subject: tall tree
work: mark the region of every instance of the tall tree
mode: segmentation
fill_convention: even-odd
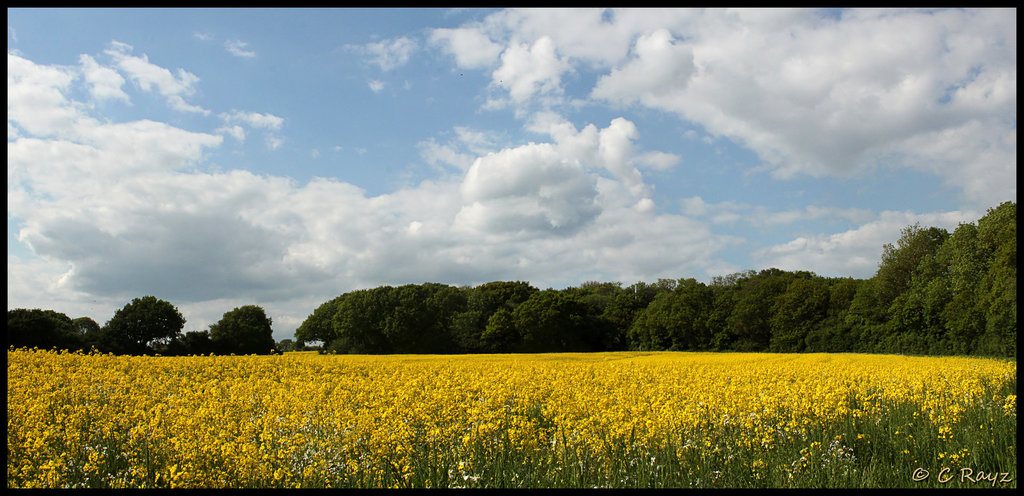
[[[943,316],[950,353],[963,354],[973,353],[977,348],[977,341],[985,331],[985,313],[977,306],[978,294],[978,285],[986,271],[986,263],[978,249],[977,236],[977,226],[971,222],[959,225],[939,250],[936,257],[947,269],[948,288],[951,296],[943,311]]]
[[[313,311],[300,325],[295,332],[295,340],[302,345],[306,343],[319,342],[326,344],[333,340],[336,337],[333,325],[333,317],[341,300],[345,295],[343,294],[328,301],[322,304]]]
[[[978,222],[978,248],[982,259],[986,260],[986,270],[978,285],[977,304],[978,312],[985,315],[985,331],[980,339],[979,348],[982,353],[996,355],[1016,357],[1016,204],[1012,202],[1005,202],[990,210]]]
[[[262,307],[254,305],[245,305],[226,312],[218,322],[210,326],[210,338],[215,348],[222,353],[231,353],[243,355],[254,354],[269,354],[275,352],[275,342],[273,338],[272,321],[266,314]]]
[[[146,296],[141,298],[136,298],[119,310],[115,314],[105,325],[103,331],[105,340],[115,353],[144,354],[153,352],[153,345],[164,345],[180,333],[186,321],[181,313],[170,303],[152,296]]]
[[[917,223],[902,230],[900,237],[895,245],[890,243],[883,245],[883,251],[880,264],[875,276],[877,287],[877,293],[880,304],[887,308],[895,301],[897,297],[909,288],[916,269],[921,263],[922,259],[933,257],[949,235],[946,230],[936,227],[923,228]]]
[[[390,295],[394,288],[390,286],[383,286],[373,289],[359,290],[348,293],[342,298],[332,319],[336,338],[325,346],[325,350],[341,353],[368,354],[391,353],[390,345],[383,328],[385,320],[392,307]]]

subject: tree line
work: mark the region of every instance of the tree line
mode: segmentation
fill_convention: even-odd
[[[270,319],[260,306],[236,307],[206,331],[181,332],[186,321],[172,304],[151,296],[133,299],[102,327],[88,317],[72,319],[53,310],[17,309],[8,311],[8,346],[77,349],[124,354],[258,354],[311,348],[333,353],[476,353],[650,350],[793,352],[855,352],[947,355],[958,354],[1016,357],[1016,203],[1008,201],[990,210],[976,223],[961,223],[952,233],[937,227],[906,226],[896,244],[885,244],[877,272],[869,279],[823,277],[807,271],[787,271],[774,268],[715,277],[708,285],[693,279],[660,279],[654,283],[586,282],[575,288],[541,290],[523,281],[494,281],[474,287],[427,283],[349,291],[322,304],[295,330],[295,339],[274,343]]]
[[[784,352],[853,352],[943,355],[958,354],[1016,357],[1016,204],[1009,201],[991,209],[976,223],[961,223],[952,233],[940,228],[915,225],[904,228],[896,244],[885,244],[877,272],[869,279],[823,277],[807,271],[787,271],[774,268],[715,277],[708,285],[692,279],[660,279],[652,284],[640,282],[624,288],[621,283],[591,282],[561,290],[540,290],[523,281],[496,281],[473,287],[426,283],[350,291],[320,305],[294,332],[297,346],[320,341],[325,352],[382,354],[395,353],[472,353],[658,350]]]
[[[140,355],[160,354],[165,356],[219,354],[267,354],[282,351],[272,336],[272,321],[260,306],[246,305],[225,313],[221,319],[207,330],[182,333],[185,321],[180,311],[170,303],[152,296],[133,299],[120,310],[102,327],[89,317],[70,318],[66,315],[52,310],[32,309],[15,309],[8,312],[7,338],[9,347],[36,347],[44,349],[93,350],[105,353]]]

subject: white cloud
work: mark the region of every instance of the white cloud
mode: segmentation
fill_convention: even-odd
[[[942,178],[947,184],[959,188],[966,200],[982,207],[996,199],[1015,199],[1016,117],[1016,25],[1013,11],[997,9],[922,10],[867,9],[843,10],[837,17],[808,9],[632,9],[616,10],[529,9],[499,11],[478,22],[431,34],[433,40],[455,56],[460,68],[490,68],[496,44],[502,47],[499,69],[492,71],[492,85],[508,93],[488,98],[482,108],[490,110],[539,102],[549,107],[561,102],[563,74],[582,68],[601,70],[591,93],[592,100],[647,107],[670,112],[702,127],[707,143],[724,137],[759,154],[763,169],[778,177],[864,174],[876,167],[910,167]],[[454,43],[456,35],[482,42],[478,45]]]
[[[635,43],[633,58],[626,65],[614,69],[611,73],[601,77],[591,93],[592,97],[618,102],[655,101],[678,98],[674,93],[684,89],[695,70],[693,50],[682,43],[676,43],[671,33],[666,29],[660,29],[652,33],[640,36]]]
[[[558,57],[554,44],[550,37],[545,36],[536,40],[532,45],[524,43],[507,47],[501,55],[501,66],[492,73],[492,84],[507,90],[512,100],[518,104],[523,104],[534,97],[562,93],[561,75],[573,69],[569,63]]]
[[[237,40],[227,40],[224,44],[226,50],[233,55],[245,58],[252,58],[256,56],[256,52],[246,49],[249,43]]]
[[[254,128],[274,130],[280,130],[284,123],[284,118],[267,113],[248,112],[235,110],[230,113],[223,113],[219,115],[225,122],[233,122],[240,121],[245,123]]]
[[[465,153],[461,153],[452,145],[443,145],[438,143],[432,138],[418,143],[417,146],[421,158],[431,165],[447,164],[455,167],[461,170],[467,170],[474,160],[474,156]]]
[[[442,46],[445,51],[455,56],[456,63],[459,67],[469,69],[490,67],[498,62],[498,57],[502,51],[502,46],[491,41],[487,35],[476,28],[459,28],[455,29],[432,29],[429,38],[430,42]]]
[[[113,41],[105,53],[112,57],[117,67],[126,74],[144,91],[155,91],[166,98],[172,108],[180,111],[207,114],[211,111],[186,102],[184,97],[194,94],[194,85],[200,81],[198,77],[182,69],[178,69],[176,75],[169,70],[149,62],[147,54],[140,56],[129,55],[134,47],[124,43]]]
[[[110,68],[99,65],[90,55],[82,54],[79,58],[84,78],[89,85],[89,89],[90,93],[95,100],[105,100],[110,99],[122,101],[126,103],[130,102],[130,98],[121,88],[125,80],[118,72]]]
[[[272,150],[279,148],[284,143],[284,139],[278,135],[273,133],[273,131],[279,131],[284,125],[284,118],[268,113],[249,112],[245,111],[234,110],[229,113],[220,113],[220,118],[226,123],[241,122],[253,128],[268,130],[264,135],[264,140],[268,148]],[[230,135],[243,142],[245,135],[244,131],[239,125],[219,127],[217,132]]]
[[[415,41],[403,36],[394,39],[371,43],[362,46],[350,45],[348,47],[367,56],[371,62],[377,65],[383,71],[389,71],[406,64],[418,47]]]
[[[462,197],[465,204],[456,218],[456,227],[470,231],[495,234],[528,235],[556,233],[562,235],[574,232],[592,220],[600,211],[594,200],[597,195],[594,178],[586,174],[580,164],[564,159],[552,144],[531,144],[516,148],[507,149],[477,159],[468,171],[461,188]]]
[[[637,162],[644,166],[652,169],[661,171],[670,169],[680,162],[681,158],[677,155],[658,151],[651,151],[643,154],[637,157]]]
[[[224,126],[216,129],[215,132],[222,135],[226,134],[231,136],[235,139],[240,142],[244,141],[246,136],[244,129],[240,126],[236,125],[231,126]]]
[[[385,83],[382,81],[374,79],[367,82],[368,86],[374,93],[378,93],[384,89]]]
[[[756,206],[730,201],[709,204],[698,195],[680,200],[682,211],[687,215],[697,217],[705,217],[715,224],[732,224],[741,221],[750,226],[761,228],[792,224],[812,220],[826,220],[830,221],[841,220],[858,224],[863,223],[874,217],[873,212],[863,209],[809,205],[801,209],[793,209],[781,211],[772,211],[762,206]]]
[[[17,55],[8,53],[8,122],[30,134],[38,136],[58,136],[70,132],[81,115],[65,96],[75,76],[74,71],[56,66],[41,66]]]
[[[961,223],[974,222],[981,215],[977,212],[966,212],[958,211],[917,214],[910,212],[884,211],[874,219],[848,231],[832,234],[823,234],[798,237],[788,242],[760,249],[753,253],[754,259],[758,261],[759,268],[773,267],[785,270],[808,270],[824,276],[849,276],[866,279],[872,277],[877,270],[884,244],[894,243],[899,239],[901,230],[918,222],[924,227],[939,227],[951,232]]]

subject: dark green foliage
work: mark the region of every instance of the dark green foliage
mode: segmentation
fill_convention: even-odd
[[[209,336],[214,349],[219,353],[244,355],[253,354],[269,354],[275,352],[275,342],[273,338],[272,321],[266,314],[263,308],[255,305],[245,305],[225,313],[220,321],[210,326]]]
[[[339,302],[345,295],[341,295],[320,305],[295,331],[295,338],[298,343],[307,343],[314,342],[329,343],[334,337],[333,320],[333,316],[337,309]]]
[[[631,327],[629,337],[635,349],[644,350],[708,350],[711,344],[711,334],[708,328],[708,319],[714,300],[713,290],[691,278],[678,280],[673,290],[658,293],[650,304],[636,319]]]
[[[9,347],[37,347],[43,349],[57,348],[62,349],[81,349],[84,345],[84,334],[67,315],[50,310],[32,309],[15,309],[8,311],[7,340]]]
[[[737,293],[736,300],[731,313],[726,320],[726,333],[731,337],[732,349],[738,351],[768,351],[772,335],[771,326],[771,318],[775,300],[785,292],[794,274],[772,268],[763,270],[755,275],[739,280],[735,286]]]
[[[293,351],[300,351],[301,347],[292,339],[284,339],[277,342],[275,347],[281,353]]]
[[[112,319],[107,322],[100,334],[98,348],[102,351],[133,354],[146,354],[154,352],[154,347],[167,345],[183,328],[185,320],[181,313],[170,303],[152,296],[147,296],[140,298],[136,298],[115,313]]]
[[[806,339],[817,332],[828,315],[830,304],[830,293],[827,279],[817,277],[801,277],[791,281],[785,292],[776,298],[772,310],[772,315],[770,319],[771,335],[769,342],[769,351],[783,353],[801,352],[806,351]]]
[[[183,335],[179,334],[167,344],[167,346],[157,351],[161,354],[168,356],[205,355],[218,352],[211,339],[208,331],[190,331]]]
[[[512,315],[512,320],[520,338],[518,352],[561,352],[598,351],[602,340],[601,327],[590,316],[582,294],[578,291],[548,289],[535,294],[516,308]]]
[[[1005,202],[994,209],[989,209],[987,215],[978,221],[977,246],[980,258],[986,262],[984,273],[978,285],[976,313],[984,315],[986,326],[978,344],[983,353],[1016,357],[1016,203]]]

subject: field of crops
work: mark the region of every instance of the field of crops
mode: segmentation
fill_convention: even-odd
[[[345,356],[292,353],[276,356],[137,357],[8,350],[7,486],[17,487],[1016,487],[1016,362],[982,359],[833,354],[597,353],[593,354]]]

